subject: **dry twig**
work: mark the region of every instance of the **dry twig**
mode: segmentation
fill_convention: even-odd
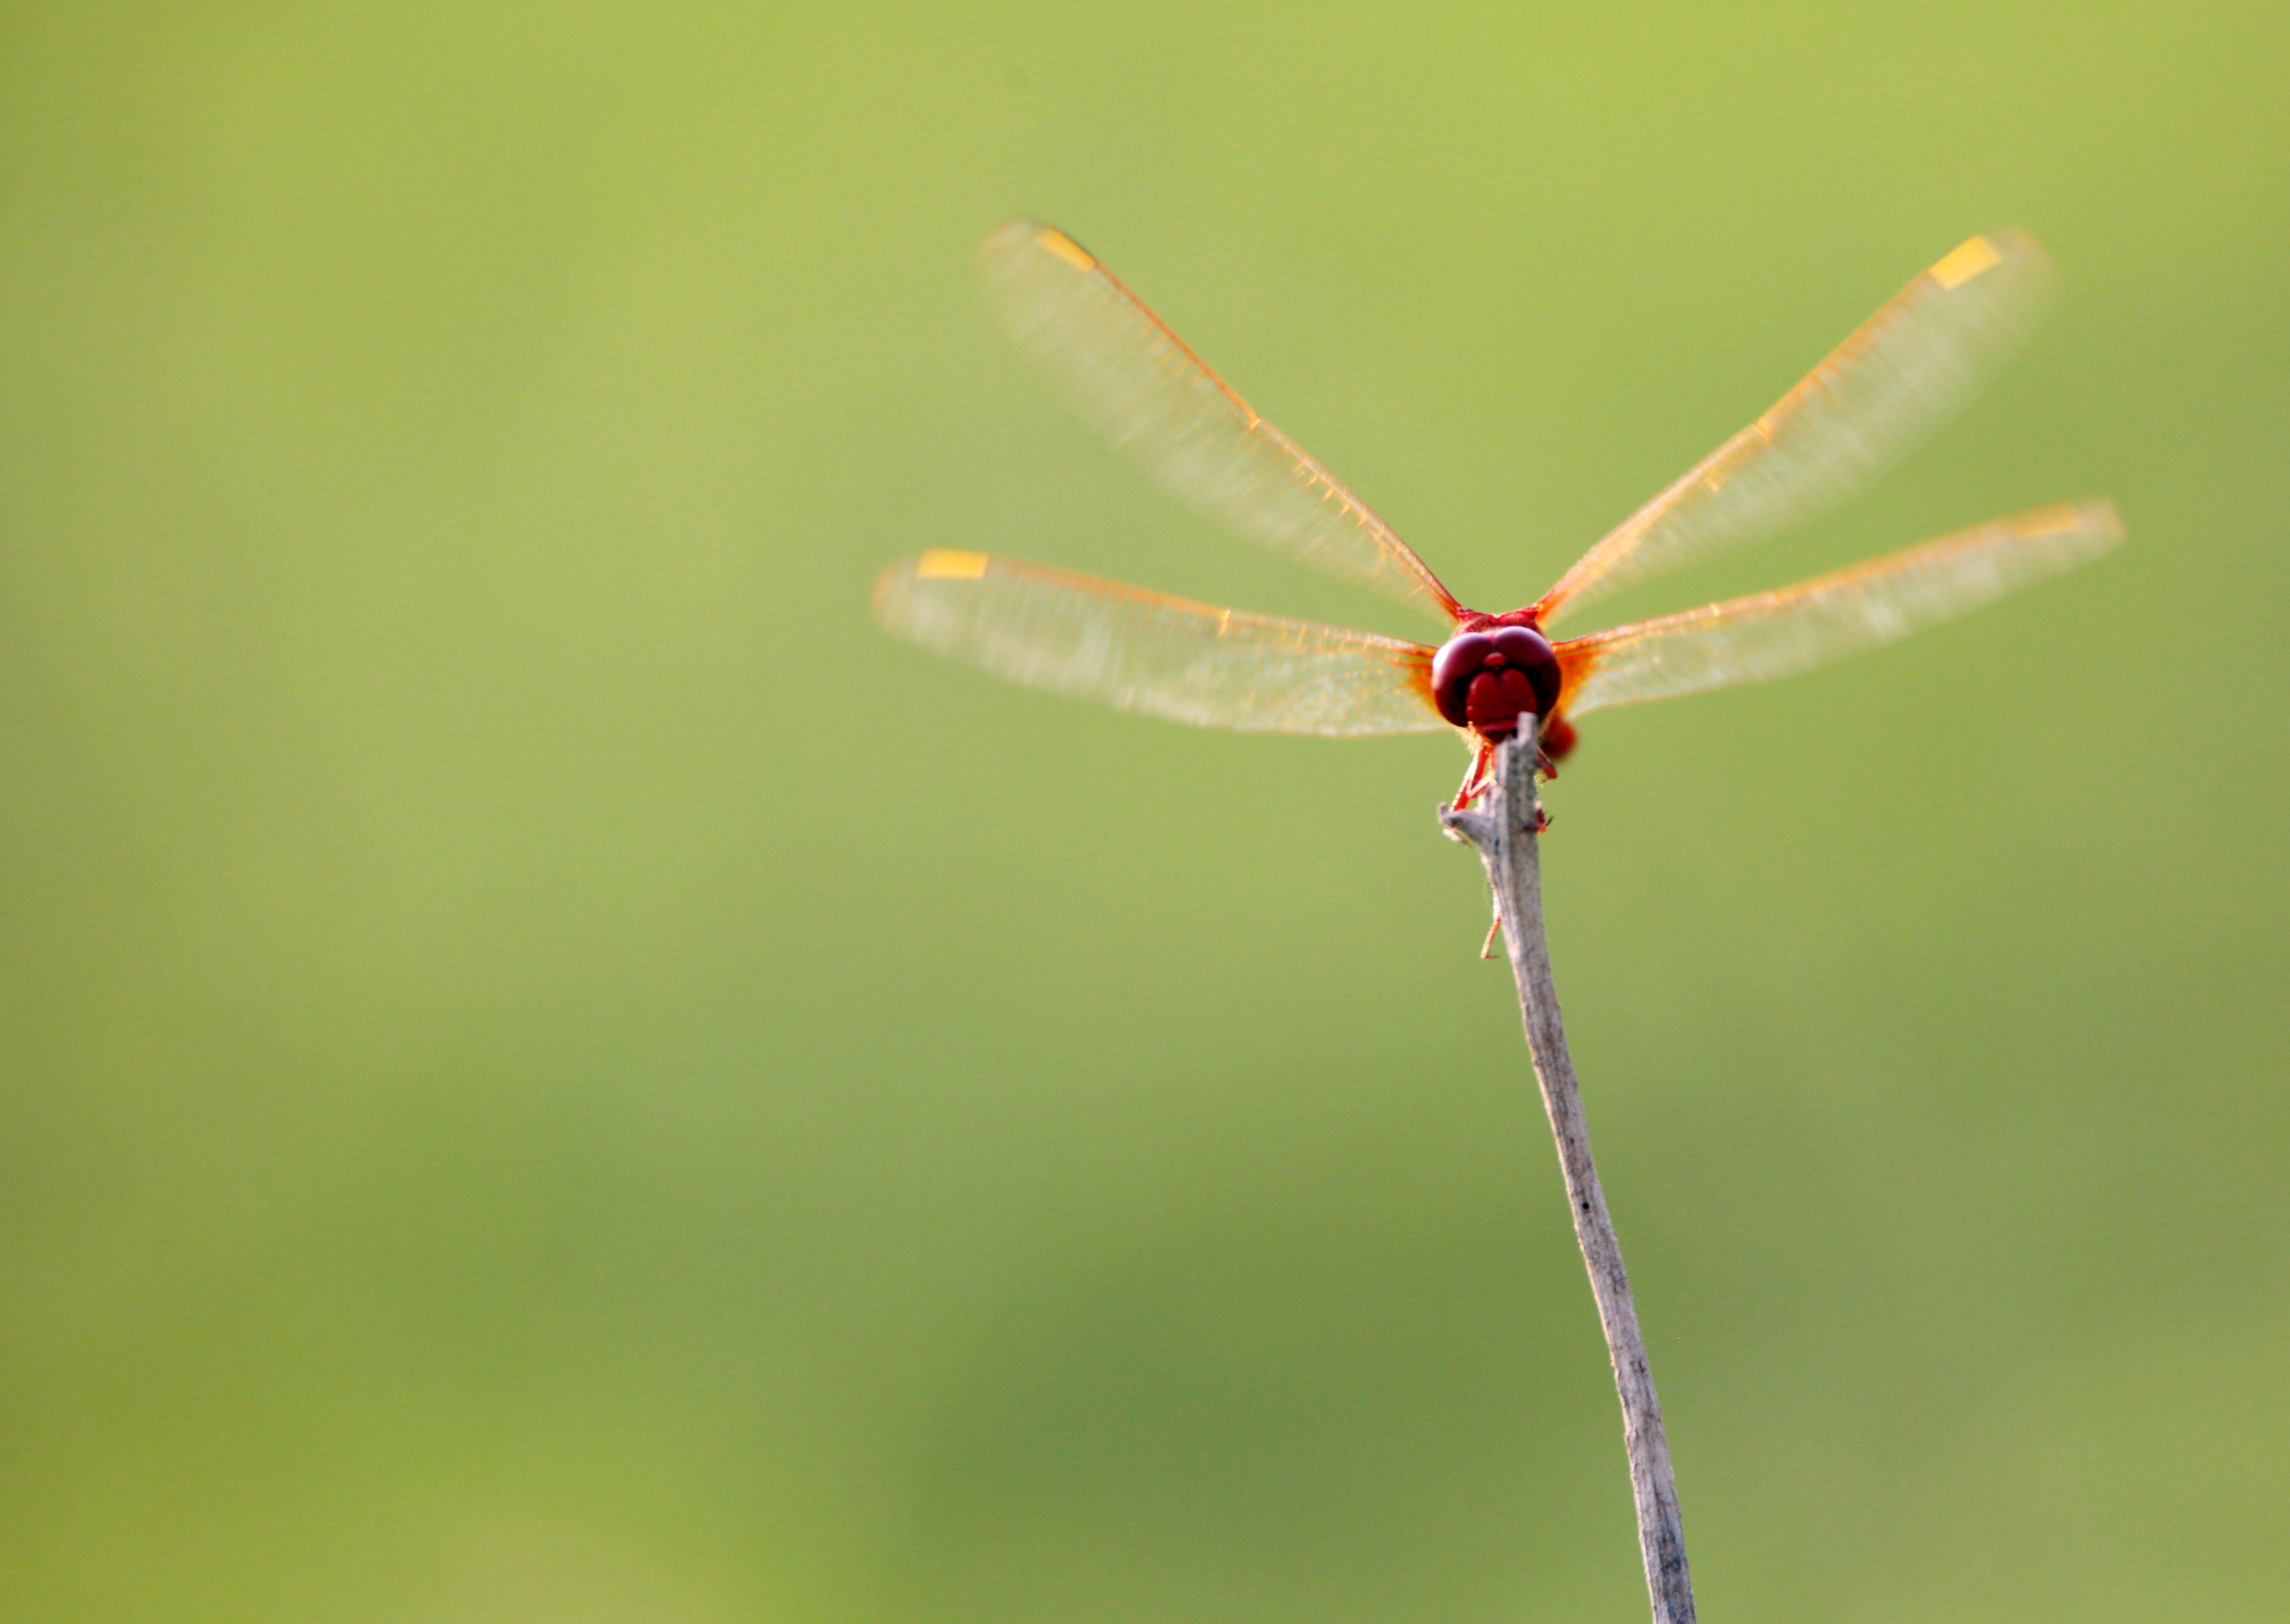
[[[1441,822],[1451,836],[1474,844],[1484,860],[1517,988],[1526,1041],[1556,1140],[1573,1221],[1611,1356],[1624,1420],[1626,1449],[1654,1624],[1693,1624],[1694,1612],[1676,1487],[1657,1397],[1620,1247],[1601,1190],[1551,976],[1542,916],[1537,835],[1542,822],[1534,781],[1539,752],[1537,719],[1526,715],[1514,738],[1500,749],[1493,782],[1477,812],[1442,810]]]

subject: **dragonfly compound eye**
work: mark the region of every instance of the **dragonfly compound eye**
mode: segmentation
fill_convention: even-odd
[[[1468,726],[1466,702],[1470,684],[1494,649],[1493,639],[1480,633],[1461,633],[1451,638],[1437,650],[1432,661],[1431,678],[1435,705],[1441,716],[1453,726]]]
[[[1530,626],[1510,625],[1458,634],[1435,653],[1431,675],[1434,701],[1441,716],[1454,726],[1473,728],[1487,738],[1505,737],[1516,729],[1517,715],[1529,709],[1547,717],[1559,698],[1561,671],[1550,643]]]

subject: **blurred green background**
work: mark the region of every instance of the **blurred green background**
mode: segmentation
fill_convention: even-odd
[[[1616,602],[1622,617],[1748,590],[2042,500],[2110,494],[2134,539],[2104,564],[1898,649],[1792,684],[1595,717],[1551,800],[1550,928],[1593,1124],[1667,1402],[1704,1613],[1713,1620],[2277,1620],[2290,1568],[2286,801],[2290,790],[2290,12],[2272,4],[1093,8],[220,4],[0,12],[0,936],[5,1116],[0,1126],[0,1612],[28,1620],[1552,1621],[1645,1616],[1613,1395],[1502,970],[1474,959],[1486,911],[1476,864],[1433,829],[1461,757],[1446,738],[1351,744],[1202,733],[1011,689],[883,637],[865,609],[876,569],[925,545],[1006,550],[1237,604],[1416,633],[1406,613],[1223,538],[1098,448],[993,331],[972,289],[972,244],[1012,213],[1065,224],[1407,534],[1469,602],[1519,602],[1965,234],[2019,220],[2061,260],[2062,304],[1998,391],[1871,497],[1797,537]]]

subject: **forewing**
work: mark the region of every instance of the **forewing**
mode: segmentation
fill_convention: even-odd
[[[990,299],[1022,348],[1044,368],[1085,419],[1180,499],[1265,546],[1409,602],[1453,617],[1459,606],[1420,558],[1350,491],[1233,391],[1094,257],[1057,228],[1021,220],[999,228],[981,247],[981,269]]]
[[[887,628],[936,652],[970,661],[1009,680],[1198,725],[1309,734],[1350,735],[1437,731],[1446,725],[1432,709],[1429,687],[1429,647],[1367,633],[1206,606],[1083,575],[980,553],[933,550],[892,565],[878,580],[873,602],[877,617]]]
[[[1788,675],[1892,641],[1992,601],[2033,580],[2065,571],[2109,549],[2123,537],[2121,524],[2110,503],[2091,501],[2056,505],[1995,522],[1788,588],[1613,628],[1558,644],[1567,715]]]
[[[2015,229],[1971,237],[1915,279],[1767,412],[1648,502],[1577,561],[1538,604],[1545,625],[1613,590],[1722,549],[1770,536],[1856,493],[1964,405],[2022,339],[2042,308],[2052,280],[2049,260],[2033,238]]]

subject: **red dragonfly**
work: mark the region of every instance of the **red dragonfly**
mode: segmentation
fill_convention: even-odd
[[[2022,232],[1974,236],[1923,272],[1774,405],[1616,526],[1534,602],[1501,614],[1467,609],[1397,534],[1335,476],[1253,410],[1091,253],[1055,227],[1019,220],[997,230],[981,250],[987,287],[1016,338],[1105,435],[1180,498],[1269,547],[1445,617],[1453,629],[1439,645],[1193,603],[1084,574],[981,553],[935,548],[887,568],[874,592],[875,614],[891,631],[1014,681],[1197,724],[1333,736],[1456,729],[1474,752],[1454,804],[1466,805],[1486,788],[1495,749],[1528,710],[1541,717],[1546,768],[1576,743],[1573,719],[1595,709],[1790,674],[1894,639],[2105,552],[2123,533],[2106,501],[2061,503],[1997,520],[1794,586],[1553,642],[1548,628],[1611,590],[1782,530],[1852,495],[1962,405],[2030,326],[2052,281],[2048,257]]]

